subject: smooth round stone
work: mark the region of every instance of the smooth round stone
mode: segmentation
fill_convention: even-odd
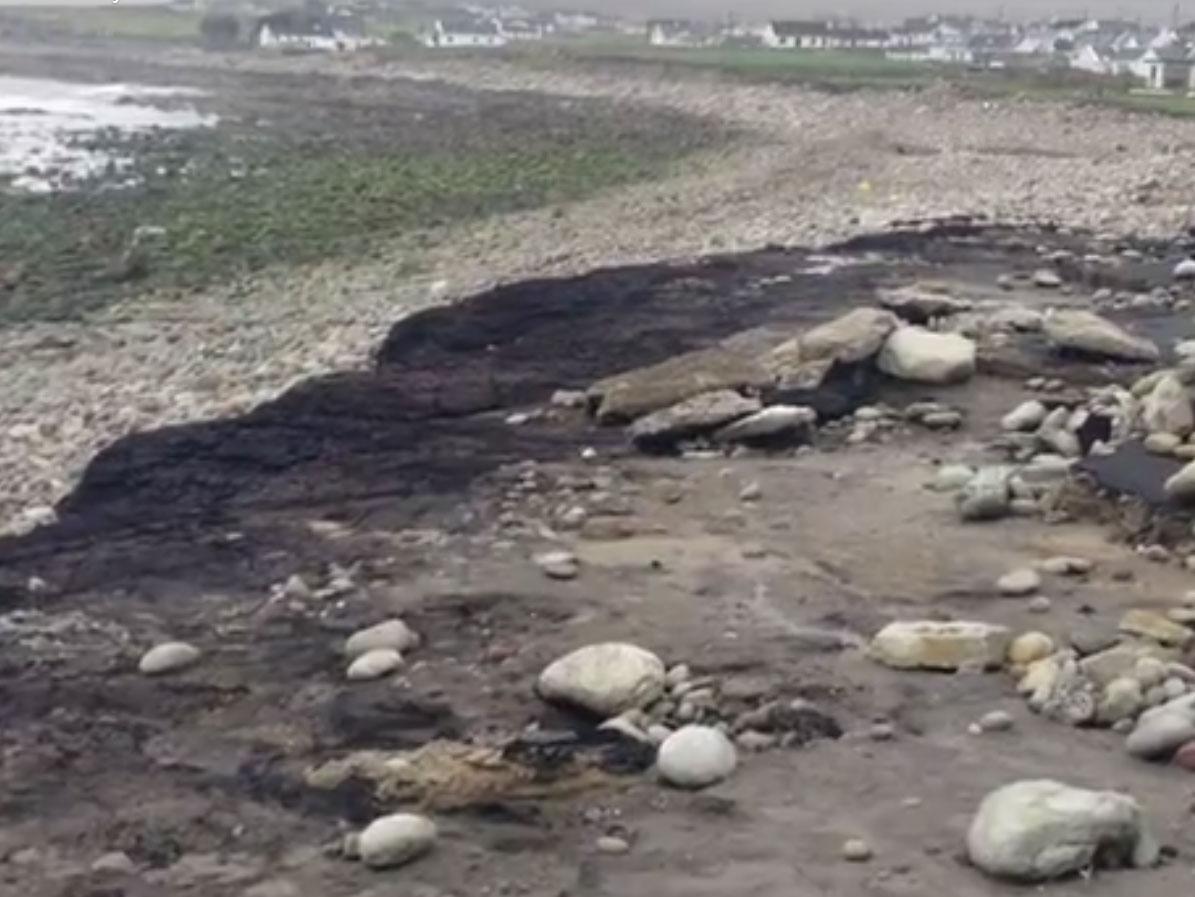
[[[124,852],[116,851],[104,854],[95,860],[91,866],[91,870],[96,873],[131,874],[137,870],[133,861]]]
[[[960,490],[974,477],[976,472],[974,468],[963,465],[943,465],[938,471],[930,485],[933,490],[939,492],[954,492]]]
[[[1195,721],[1182,713],[1163,711],[1151,711],[1142,716],[1126,741],[1126,748],[1131,755],[1146,760],[1160,760],[1169,759],[1174,752],[1189,742],[1195,740]]]
[[[403,865],[423,855],[432,849],[438,835],[436,825],[424,816],[401,813],[382,817],[373,821],[361,833],[358,841],[361,861],[372,868],[386,868]]]
[[[1042,582],[1040,574],[1030,568],[1025,568],[1012,571],[1001,576],[997,581],[997,588],[1001,595],[1013,597],[1022,597],[1031,595],[1039,589]]]
[[[1167,668],[1164,662],[1154,657],[1146,657],[1139,658],[1134,666],[1133,676],[1141,683],[1144,688],[1149,689],[1159,685],[1167,679]]]
[[[1186,694],[1188,690],[1187,685],[1181,678],[1175,677],[1170,677],[1163,682],[1162,687],[1165,691],[1167,696],[1167,700],[1173,700],[1181,697]]]
[[[417,646],[419,642],[419,636],[414,632],[400,619],[391,619],[358,631],[349,637],[345,644],[344,653],[350,660],[377,649],[393,649],[401,654]]]
[[[686,664],[681,663],[669,668],[666,674],[665,681],[666,685],[669,689],[673,689],[680,685],[689,681],[692,677],[692,672],[690,667]]]
[[[1039,566],[1041,571],[1052,575],[1061,575],[1080,576],[1091,572],[1095,565],[1090,559],[1068,556],[1056,556],[1043,561]]]
[[[1049,656],[1055,652],[1055,644],[1052,638],[1044,633],[1038,632],[1026,632],[1014,639],[1009,648],[1008,659],[1011,664],[1026,667],[1030,664]]]
[[[1013,718],[1008,712],[1000,710],[995,710],[984,715],[979,721],[979,726],[982,731],[987,732],[995,732],[1011,730],[1014,726],[1015,722]]]
[[[154,647],[144,654],[139,663],[140,673],[147,675],[161,675],[185,669],[198,661],[202,655],[198,648],[184,642],[167,642]]]
[[[867,842],[861,839],[852,839],[845,841],[842,847],[842,855],[843,859],[849,862],[866,862],[873,857],[873,850]]]
[[[369,651],[356,658],[349,666],[347,672],[347,679],[354,681],[366,681],[380,678],[393,672],[402,666],[403,660],[399,652],[391,648],[381,648]]]
[[[1052,604],[1049,598],[1045,596],[1036,596],[1028,603],[1028,610],[1033,613],[1042,614],[1048,613],[1052,609]]]
[[[712,785],[726,778],[733,773],[737,765],[736,749],[727,736],[717,729],[698,725],[688,725],[673,733],[660,747],[657,757],[657,767],[662,779],[676,787],[696,789]]]
[[[1144,702],[1144,698],[1140,682],[1132,677],[1120,677],[1111,681],[1105,688],[1097,709],[1097,720],[1108,725],[1113,725],[1123,720],[1134,718],[1141,709]]]
[[[613,836],[602,836],[597,839],[596,844],[597,849],[600,853],[613,856],[624,855],[630,851],[631,846],[629,842],[621,837]]]
[[[534,561],[538,565],[545,575],[552,579],[563,580],[570,580],[576,578],[580,569],[578,558],[570,552],[564,551],[554,551],[538,555]]]

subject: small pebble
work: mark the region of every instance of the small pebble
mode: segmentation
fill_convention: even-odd
[[[753,502],[762,499],[762,487],[756,482],[752,482],[743,487],[739,495],[740,500],[746,502]]]
[[[997,580],[997,588],[1001,595],[1013,597],[1021,597],[1033,594],[1040,588],[1042,582],[1040,574],[1030,568],[1023,568],[1006,573]]]
[[[99,873],[130,874],[136,871],[135,863],[123,852],[117,851],[104,854],[95,860],[91,866],[91,871]]]
[[[986,714],[980,719],[978,724],[983,732],[994,732],[1007,731],[1013,728],[1015,724],[1013,717],[1007,712],[1002,710],[995,710]]]
[[[1050,599],[1045,596],[1037,596],[1028,603],[1028,610],[1033,613],[1043,614],[1047,613],[1051,610],[1052,606]]]
[[[613,856],[624,855],[629,852],[631,846],[628,841],[623,838],[617,836],[607,835],[598,838],[596,842],[597,849],[600,853]]]
[[[1140,553],[1147,559],[1156,563],[1166,563],[1170,561],[1172,557],[1172,553],[1164,546],[1157,544],[1152,544],[1142,548]]]
[[[861,839],[850,839],[845,842],[842,847],[842,858],[849,862],[866,862],[873,857],[873,851],[869,844]]]
[[[877,723],[870,727],[868,734],[871,740],[879,742],[890,741],[894,739],[896,735],[895,729],[891,724],[883,723]]]
[[[196,647],[184,642],[169,642],[157,645],[144,654],[139,663],[139,669],[142,674],[152,676],[165,674],[181,670],[193,665],[200,659],[201,653]]]

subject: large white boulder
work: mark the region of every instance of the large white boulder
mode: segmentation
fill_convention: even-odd
[[[556,660],[541,673],[537,685],[537,692],[545,701],[568,704],[604,718],[609,718],[650,703],[660,696],[665,686],[666,667],[657,655],[637,646],[623,643],[604,643],[583,647]]]
[[[436,825],[425,817],[413,814],[400,813],[378,818],[372,822],[361,832],[358,842],[361,862],[372,868],[389,868],[405,864],[432,850],[438,834]]]
[[[1181,437],[1189,435],[1195,428],[1195,414],[1185,386],[1179,378],[1172,374],[1167,374],[1159,379],[1153,389],[1145,398],[1142,405],[1141,420],[1142,426],[1150,433],[1161,433],[1177,435]]]
[[[668,783],[681,788],[703,788],[723,780],[732,774],[737,764],[737,754],[734,745],[724,733],[715,728],[689,724],[667,737],[661,745],[657,755],[657,768],[662,778]]]
[[[1135,336],[1114,323],[1092,312],[1080,310],[1057,310],[1046,316],[1043,328],[1048,339],[1059,348],[1126,361],[1152,362],[1159,359],[1160,353],[1156,345],[1147,339]]]
[[[984,669],[1002,667],[1012,638],[1012,633],[1007,627],[981,622],[957,621],[897,621],[883,628],[872,640],[868,653],[875,660],[887,666],[899,669],[923,669],[953,671],[965,666],[977,666]]]
[[[877,363],[881,371],[897,379],[914,382],[941,385],[963,382],[972,376],[976,369],[976,347],[973,341],[957,334],[932,332],[918,327],[903,327],[891,333],[880,352]]]
[[[1111,865],[1152,866],[1158,859],[1160,848],[1148,828],[1140,806],[1132,796],[1110,791],[1099,792],[1076,788],[1049,779],[1016,782],[991,792],[982,802],[967,834],[967,851],[972,864],[992,876],[1026,882],[1047,881],[1079,872],[1099,862]]]

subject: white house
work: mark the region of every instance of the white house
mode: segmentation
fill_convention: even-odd
[[[1094,45],[1085,43],[1081,45],[1069,54],[1068,60],[1071,68],[1099,75],[1111,74],[1111,66],[1110,59],[1100,52]]]
[[[656,47],[696,47],[709,46],[716,42],[715,30],[701,23],[687,20],[650,20],[647,25],[647,38],[650,45]]]
[[[765,46],[780,49],[824,49],[830,47],[830,25],[824,22],[806,21],[771,21],[763,31],[762,38]]]
[[[344,15],[323,15],[301,10],[289,10],[261,17],[256,22],[253,33],[253,43],[260,48],[299,51],[351,51],[382,43],[377,39],[366,37],[362,32],[359,25],[352,17]]]
[[[508,42],[508,37],[502,31],[498,22],[493,19],[458,17],[454,18],[437,19],[430,28],[419,34],[419,41],[427,47],[442,49],[494,48],[505,46]]]
[[[543,23],[527,18],[499,18],[498,25],[500,33],[510,41],[536,41],[544,39],[547,33],[547,28]]]
[[[1160,47],[1151,47],[1141,59],[1139,64],[1146,73],[1146,82],[1151,89],[1161,91],[1188,91],[1191,87],[1193,64],[1191,47],[1185,44],[1176,43]]]

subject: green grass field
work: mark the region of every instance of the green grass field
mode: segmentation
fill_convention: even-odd
[[[0,17],[44,28],[48,31],[70,36],[117,40],[139,40],[161,42],[197,42],[201,13],[193,10],[174,9],[166,6],[145,6],[109,4],[97,7],[24,6],[0,7]]]
[[[712,72],[749,81],[798,84],[833,90],[882,89],[919,89],[943,81],[981,97],[1088,103],[1113,106],[1131,111],[1178,116],[1195,116],[1195,99],[1177,95],[1159,96],[1134,92],[1124,82],[1065,71],[1009,70],[980,70],[962,66],[889,59],[879,51],[810,51],[722,48],[660,48],[647,45],[642,39],[628,37],[559,41],[510,49],[511,58],[532,66],[557,66],[572,63],[620,63],[660,67],[679,75],[689,72]]]

